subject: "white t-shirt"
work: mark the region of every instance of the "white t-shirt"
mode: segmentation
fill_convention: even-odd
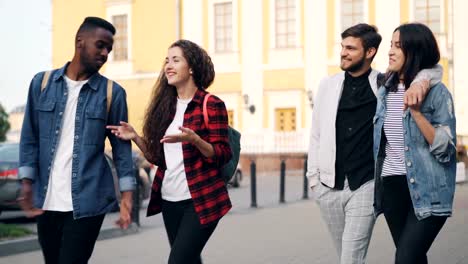
[[[173,202],[191,199],[191,195],[188,187],[188,183],[186,178],[183,155],[182,143],[163,143],[166,164],[167,168],[163,180],[161,190],[162,199]],[[172,122],[169,126],[165,134],[165,135],[178,134],[182,132],[178,128],[183,125],[184,116],[187,106],[191,99],[178,99],[176,113]]]
[[[89,80],[79,81],[74,81],[65,76],[65,80],[68,88],[68,97],[62,119],[62,124],[55,155],[51,168],[48,187],[43,209],[45,210],[66,212],[73,211],[73,207],[71,189],[71,182],[72,160],[74,136],[76,111],[79,94],[82,87]]]

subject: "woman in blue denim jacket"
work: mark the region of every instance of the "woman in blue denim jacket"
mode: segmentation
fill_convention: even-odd
[[[429,28],[421,24],[411,23],[402,25],[395,29],[391,42],[388,71],[377,95],[378,101],[376,115],[374,119],[374,157],[376,164],[375,185],[375,210],[377,215],[383,212],[396,247],[395,263],[428,263],[426,254],[451,212],[455,188],[456,154],[455,118],[452,97],[444,84],[440,83],[432,87],[421,102],[413,103],[407,110],[403,98],[404,92],[419,71],[423,69],[431,68],[439,62],[440,55],[436,40]]]

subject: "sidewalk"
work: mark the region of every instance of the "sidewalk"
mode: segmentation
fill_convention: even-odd
[[[326,264],[337,263],[337,258],[325,226],[321,219],[318,208],[312,200],[301,200],[301,178],[288,177],[286,191],[286,204],[278,205],[278,184],[277,177],[258,177],[258,209],[249,209],[250,191],[246,183],[241,189],[231,189],[230,193],[235,207],[221,222],[204,250],[203,258],[205,264],[228,264],[233,263],[272,264],[319,263]],[[142,219],[142,228],[135,234],[97,242],[90,264],[111,263],[119,264],[134,263],[166,263],[169,251],[167,239],[160,215]],[[429,263],[442,264],[468,264],[468,229],[465,221],[468,217],[468,185],[458,185],[456,197],[454,217],[449,219],[434,243],[429,255]],[[393,260],[394,247],[383,216],[378,218],[369,250],[367,263],[391,264]],[[16,264],[23,263],[39,263],[42,258],[40,250],[1,258],[0,263]]]

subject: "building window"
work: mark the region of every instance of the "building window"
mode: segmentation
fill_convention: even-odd
[[[225,2],[223,3],[218,3],[214,4],[214,23],[215,45],[215,51],[220,53],[225,52],[231,52],[233,49],[232,45],[233,41],[233,35],[232,37],[233,32],[232,17],[232,2]]]
[[[128,23],[126,13],[121,15],[116,15],[112,16],[112,23],[116,29],[116,33],[114,37],[113,54],[113,61],[124,61],[128,60]]]
[[[275,0],[275,46],[277,48],[292,48],[296,47],[296,0]]]
[[[436,34],[441,34],[441,27],[440,20],[441,22],[440,11],[440,0],[414,0],[414,15],[415,21],[422,23],[426,25]]]
[[[234,126],[234,112],[233,110],[229,110],[227,111],[228,117],[228,125],[232,127]]]
[[[364,5],[363,0],[341,0],[341,27],[342,31],[343,31],[352,26],[359,23],[364,22]]]
[[[279,109],[275,109],[275,131],[295,131],[296,129],[296,109],[294,108],[277,108]]]

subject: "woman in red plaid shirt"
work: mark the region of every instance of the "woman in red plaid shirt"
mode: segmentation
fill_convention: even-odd
[[[186,40],[179,40],[170,46],[163,68],[155,86],[150,105],[146,113],[143,131],[143,136],[139,136],[130,124],[121,121],[121,126],[108,126],[112,133],[125,140],[133,140],[145,155],[148,160],[159,167],[152,185],[152,192],[148,210],[148,216],[162,212],[163,217],[171,248],[168,264],[201,263],[200,253],[216,227],[218,222],[232,207],[225,184],[219,173],[219,169],[231,159],[231,151],[228,141],[228,118],[224,102],[215,96],[209,96],[206,108],[209,118],[208,128],[204,123],[203,114],[203,99],[207,93],[205,89],[211,85],[215,77],[214,66],[206,51],[193,42]]]

